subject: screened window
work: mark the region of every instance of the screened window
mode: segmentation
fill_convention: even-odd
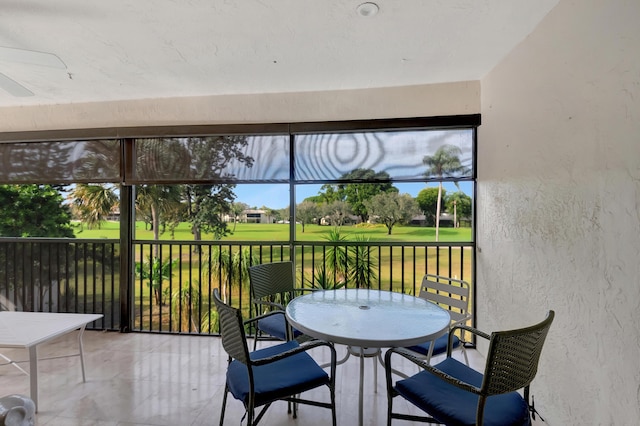
[[[406,181],[445,178],[468,179],[473,177],[473,129],[468,129],[445,130],[389,131],[354,133],[311,134],[295,136],[295,179],[299,182],[330,181],[360,179],[349,175],[355,170],[373,170],[375,173],[372,178],[378,180]],[[444,149],[451,151],[460,161],[460,167],[454,170],[446,171],[443,176],[438,176],[430,171],[424,163],[425,157],[433,157]]]
[[[23,142],[0,144],[0,183],[55,183],[56,184],[90,182],[116,182],[120,180],[121,153],[119,140],[92,140],[86,141]]]
[[[236,182],[248,181],[285,182],[289,180],[289,144],[287,135],[263,136],[231,135],[176,138],[158,138],[136,139],[134,143],[135,172],[132,178],[127,180],[132,183],[151,181],[156,182],[209,182],[213,181]]]

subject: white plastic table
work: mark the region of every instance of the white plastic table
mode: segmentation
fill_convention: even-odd
[[[360,358],[359,424],[363,425],[363,398],[364,360],[366,348],[375,348],[378,354],[381,347],[404,347],[414,345],[435,339],[447,332],[450,324],[450,316],[447,310],[418,297],[395,292],[365,289],[339,289],[313,292],[296,298],[286,306],[286,315],[292,326],[310,336],[326,341],[360,348]]]
[[[30,397],[38,408],[38,366],[37,345],[44,343],[75,330],[79,330],[78,339],[79,353],[68,356],[80,356],[83,382],[86,381],[83,352],[82,336],[87,324],[101,318],[102,314],[49,313],[48,313],[34,312],[0,311],[0,348],[23,348],[29,350],[30,373]],[[27,373],[13,361],[0,354],[0,356],[24,372]]]

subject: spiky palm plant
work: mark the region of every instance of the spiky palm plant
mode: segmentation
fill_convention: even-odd
[[[356,288],[370,288],[371,282],[377,278],[376,268],[375,264],[376,260],[371,253],[371,247],[367,245],[355,245],[349,246],[348,255],[348,281],[354,284]],[[355,236],[354,241],[358,243],[365,243],[369,242],[369,238],[359,234]]]
[[[250,266],[259,263],[259,259],[256,255],[252,255],[248,247],[241,250],[224,249],[217,247],[211,250],[210,254],[203,259],[203,271],[211,270],[212,280],[216,280],[221,283],[221,296],[226,303],[231,290],[234,286],[240,288],[248,285],[249,281],[249,275],[248,270]]]
[[[200,298],[200,286],[197,281],[192,285],[188,280],[181,287],[174,290],[171,296],[171,314],[172,322],[177,321],[180,325],[180,331],[188,332],[191,331],[198,331],[198,325],[195,320]],[[174,315],[178,314],[178,319],[174,321]]]
[[[342,243],[346,242],[346,236],[341,233],[340,228],[335,227],[323,237],[327,241],[338,244],[328,246],[325,257],[326,273],[333,275],[333,280],[339,282],[343,282],[347,280],[348,276],[348,252]]]
[[[135,262],[135,274],[136,278],[140,278],[147,281],[147,285],[151,288],[155,297],[156,304],[160,307],[163,303],[162,292],[162,285],[164,281],[169,281],[172,277],[175,269],[178,263],[178,259],[173,259],[167,258],[163,260],[156,256],[148,256],[144,262]]]
[[[327,269],[324,263],[321,263],[314,265],[311,278],[304,278],[309,284],[312,288],[326,290],[338,289],[343,288],[347,283],[344,281],[337,282],[333,274],[327,273]]]

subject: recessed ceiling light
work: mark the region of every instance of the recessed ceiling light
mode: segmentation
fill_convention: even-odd
[[[356,10],[358,14],[364,17],[370,17],[374,16],[378,13],[379,9],[378,5],[376,3],[370,2],[366,2],[357,6]]]

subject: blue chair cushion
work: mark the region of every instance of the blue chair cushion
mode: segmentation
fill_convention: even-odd
[[[286,318],[284,313],[278,313],[266,317],[257,321],[257,328],[261,331],[280,340],[287,340],[286,335],[286,329],[287,325]],[[293,338],[300,336],[302,334],[299,330],[293,329]]]
[[[435,340],[432,355],[433,356],[439,355],[447,352],[447,348],[449,335],[448,333]],[[433,342],[429,341],[421,344],[409,347],[408,349],[421,354],[424,356],[427,356],[429,348],[432,343]],[[457,348],[460,344],[460,340],[455,334],[452,339],[452,348]]]
[[[396,382],[395,388],[400,395],[439,421],[448,425],[474,425],[476,420],[476,413],[479,396],[463,390],[441,379],[425,370],[407,379]],[[530,425],[529,409],[525,400],[517,391],[505,394],[490,396],[486,401],[484,415],[484,425],[500,426],[507,425]],[[483,379],[483,375],[451,357],[434,366],[451,376],[480,388]]]
[[[328,375],[305,351],[274,362],[260,366],[253,366],[255,401],[254,405],[257,407],[284,397],[300,393],[331,382]],[[247,366],[235,359],[229,365],[227,372],[227,384],[234,398],[243,401],[246,407],[248,403],[250,388]],[[300,346],[295,340],[255,351],[250,354],[250,358],[254,361],[276,355]]]

